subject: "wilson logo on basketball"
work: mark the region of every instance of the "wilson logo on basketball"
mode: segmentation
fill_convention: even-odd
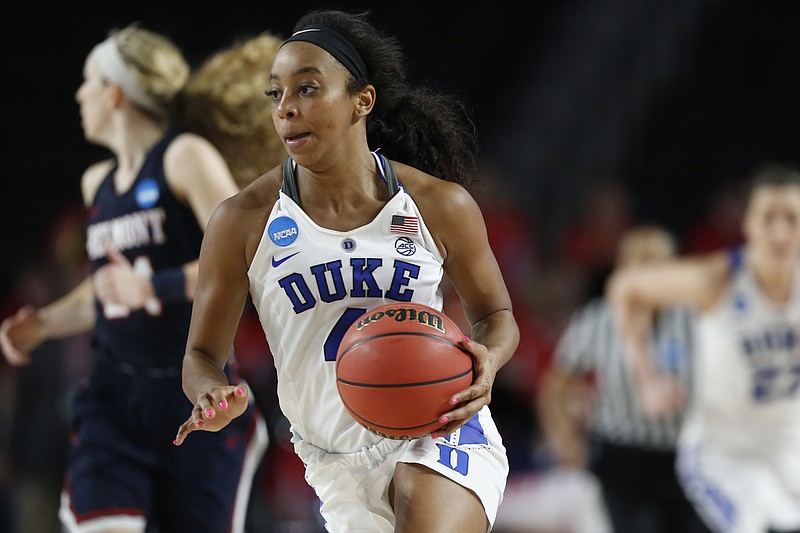
[[[397,302],[373,308],[347,328],[337,348],[336,365],[337,390],[345,408],[355,421],[369,431],[390,439],[412,439],[431,434],[443,427],[442,415],[453,408],[451,401],[453,395],[471,386],[474,375],[472,354],[460,344],[464,336],[455,322],[439,309],[413,302]]]
[[[408,321],[415,322],[435,329],[440,332],[445,333],[445,321],[441,315],[427,311],[422,311],[412,308],[397,307],[382,311],[378,311],[370,315],[360,318],[356,323],[356,330],[360,330],[375,322],[385,319],[390,319],[402,323]]]

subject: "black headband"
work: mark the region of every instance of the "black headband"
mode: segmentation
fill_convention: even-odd
[[[347,69],[357,79],[367,79],[367,67],[360,55],[352,45],[345,38],[335,31],[324,26],[318,25],[310,25],[292,34],[292,36],[285,40],[283,44],[294,41],[299,41],[308,42],[320,47],[329,53]]]

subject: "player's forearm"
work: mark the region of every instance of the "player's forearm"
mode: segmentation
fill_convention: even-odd
[[[88,276],[81,284],[61,298],[37,310],[37,317],[42,325],[42,331],[44,339],[55,338],[61,338],[89,331],[93,328],[96,318],[92,280]]]
[[[576,400],[572,396],[575,389],[575,381],[568,375],[550,371],[546,374],[543,380],[538,398],[538,410],[541,428],[546,443],[556,461],[564,466],[577,467],[583,467],[587,459],[587,450],[585,430],[585,419],[578,420],[575,413],[567,407]]]
[[[613,275],[609,285],[608,296],[615,322],[623,341],[625,359],[633,370],[634,374],[639,381],[646,380],[652,377],[656,371],[655,363],[648,352],[648,340],[652,332],[653,317],[656,311],[652,306],[646,305],[638,298],[630,278],[623,274]]]
[[[185,291],[187,300],[192,301],[194,298],[196,290],[199,266],[199,261],[197,260],[184,264],[183,266],[183,271],[185,278]]]
[[[473,325],[471,334],[475,341],[486,346],[489,353],[494,359],[495,366],[498,370],[509,361],[517,348],[519,341],[519,330],[511,310],[504,309],[498,311],[479,321]]]
[[[210,356],[199,350],[188,348],[183,360],[182,377],[182,385],[184,393],[191,402],[195,404],[199,394],[204,394],[218,386],[225,386],[229,385],[228,380],[220,363]]]
[[[563,378],[548,374],[542,381],[542,385],[537,400],[541,427],[546,441],[554,448],[560,443],[575,438],[576,433],[571,414],[566,408],[568,401],[566,384]]]

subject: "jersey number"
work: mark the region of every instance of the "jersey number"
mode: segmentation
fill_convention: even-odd
[[[800,363],[786,368],[772,367],[764,368],[760,369],[754,373],[753,394],[756,400],[760,402],[769,402],[781,399],[793,397],[800,391]]]
[[[332,328],[323,346],[324,356],[325,361],[335,361],[339,347],[344,336],[349,327],[361,316],[368,310],[364,308],[346,308]]]

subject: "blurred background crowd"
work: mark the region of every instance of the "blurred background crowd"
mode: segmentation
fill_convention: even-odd
[[[653,222],[675,234],[681,253],[703,253],[740,242],[745,178],[757,164],[770,160],[800,160],[800,71],[796,64],[800,51],[800,4],[791,0],[755,3],[738,0],[543,0],[519,5],[452,2],[405,2],[400,8],[354,1],[322,4],[347,9],[372,9],[374,22],[400,37],[415,75],[461,97],[473,113],[484,153],[483,182],[472,191],[483,209],[491,242],[512,295],[522,338],[516,355],[498,376],[491,406],[507,447],[511,466],[507,504],[498,521],[498,531],[581,533],[606,531],[602,507],[594,497],[592,477],[563,475],[543,437],[537,407],[537,394],[557,342],[574,311],[599,294],[615,260],[620,235],[635,225]],[[84,211],[80,202],[79,175],[87,163],[106,154],[84,142],[74,98],[85,53],[112,27],[121,27],[134,20],[169,35],[198,61],[237,38],[268,30],[285,36],[296,17],[310,6],[269,6],[258,2],[234,1],[223,4],[138,2],[45,4],[38,2],[3,8],[4,126],[6,133],[0,239],[0,319],[11,314],[23,303],[43,304],[68,291],[89,272],[84,249]],[[0,360],[0,532],[37,533],[58,532],[56,512],[67,447],[70,396],[91,367],[87,336],[45,343],[31,366],[13,369]],[[320,530],[316,501],[288,441],[288,429],[275,401],[274,367],[256,316],[248,307],[236,340],[237,359],[269,422],[271,442],[253,488],[249,531],[314,533]],[[446,311],[458,319],[460,311],[448,305]]]

